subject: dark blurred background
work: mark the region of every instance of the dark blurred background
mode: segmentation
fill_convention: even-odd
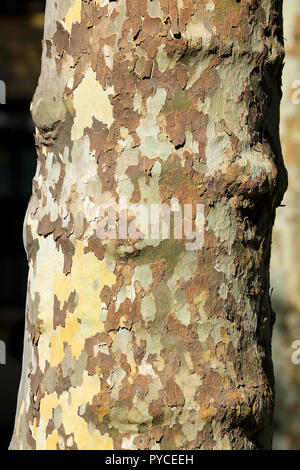
[[[45,0],[0,0],[0,79],[6,83],[6,105],[0,105],[0,193],[1,229],[0,233],[1,259],[0,282],[0,339],[6,343],[6,365],[0,365],[0,450],[7,449],[12,434],[17,394],[21,370],[27,275],[27,265],[22,238],[22,226],[31,191],[32,179],[35,173],[36,157],[33,135],[34,129],[29,110],[30,102],[37,84],[40,68]]]

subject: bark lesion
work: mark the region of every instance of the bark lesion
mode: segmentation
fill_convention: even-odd
[[[46,147],[53,147],[58,137],[63,124],[61,121],[56,121],[50,125],[38,126],[36,126],[36,132],[35,136],[37,141],[38,141],[39,145],[42,145]]]

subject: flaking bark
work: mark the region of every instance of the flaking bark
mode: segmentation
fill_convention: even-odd
[[[287,186],[278,133],[281,72],[283,60],[281,0],[136,0],[63,0],[47,2],[41,78],[31,108],[36,127],[37,170],[24,226],[24,239],[29,261],[29,272],[24,359],[12,449],[263,449],[272,446],[273,378],[271,355],[272,312],[269,298],[269,266],[271,234],[275,211]],[[156,244],[148,240],[136,244],[133,240],[102,242],[96,236],[100,205],[107,202],[117,205],[122,195],[132,202],[154,203],[205,204],[205,237],[203,250],[186,251],[184,240],[169,240]]]

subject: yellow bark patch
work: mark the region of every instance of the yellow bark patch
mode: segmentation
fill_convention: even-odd
[[[74,313],[67,312],[65,323],[65,327],[60,326],[53,330],[50,340],[51,345],[50,362],[51,366],[57,366],[62,360],[64,356],[63,343],[68,343],[71,347],[73,357],[78,358],[84,347],[85,340],[104,330],[103,322],[99,318],[101,311],[101,307],[100,294],[102,289],[106,284],[109,288],[116,282],[116,276],[111,272],[106,270],[106,261],[101,261],[92,253],[84,254],[84,249],[83,242],[77,240],[71,273],[68,277],[62,273],[55,278],[53,285],[53,293],[59,301],[61,308],[68,299],[73,291],[75,291],[77,304]]]
[[[113,114],[113,108],[111,104],[107,93],[96,79],[96,73],[89,67],[82,81],[74,92],[73,103],[76,114],[71,135],[72,140],[78,140],[83,136],[85,128],[91,128],[93,123],[93,117],[110,127],[114,121]]]
[[[80,407],[83,405],[91,404],[94,396],[98,394],[100,389],[99,378],[97,375],[91,376],[85,371],[83,378],[83,384],[79,387],[71,388],[69,392],[65,392],[58,398],[55,392],[42,398],[40,406],[40,424],[40,428],[38,433],[37,448],[42,449],[46,447],[48,450],[55,449],[59,437],[55,431],[50,436],[46,437],[45,432],[49,421],[52,417],[53,411],[60,404],[62,411],[62,420],[66,434],[74,434],[74,439],[79,449],[84,450],[113,450],[113,442],[108,434],[101,435],[97,429],[93,431],[89,429],[88,424],[83,417],[78,414]]]
[[[32,430],[32,435],[34,438],[35,439],[36,439],[37,431],[37,423],[36,418],[34,418]]]
[[[53,431],[53,433],[49,436],[47,437],[46,450],[56,450],[56,448],[58,441],[58,433],[57,431]]]
[[[51,434],[51,435],[47,437],[46,446],[46,450],[57,450],[58,436],[58,434],[56,430]]]
[[[40,302],[38,316],[41,327],[38,347],[41,368],[43,368],[48,360],[51,367],[58,366],[64,358],[65,353],[64,348],[66,343],[70,345],[73,357],[77,359],[84,348],[85,340],[104,330],[104,325],[100,319],[101,311],[101,304],[100,293],[104,285],[111,287],[117,282],[114,273],[106,269],[106,260],[101,261],[92,253],[84,253],[84,246],[82,241],[77,241],[74,254],[71,273],[67,276],[63,272],[63,256],[58,252],[54,242],[49,239],[45,241],[41,240],[45,245],[46,251],[39,258],[39,268],[34,276],[31,271],[31,286],[32,292],[40,292]],[[65,325],[53,326],[53,308],[55,295],[62,309],[74,290],[76,295],[76,305],[73,313],[66,310]]]
[[[81,22],[81,18],[82,0],[75,0],[73,6],[69,9],[65,18],[65,25],[68,32],[71,33],[73,23],[77,22],[79,23]]]
[[[52,417],[52,411],[59,405],[59,401],[55,392],[54,394],[47,395],[41,399],[40,407],[40,411],[41,417],[47,425],[49,421]],[[36,421],[35,419],[34,425],[34,429],[36,429]]]
[[[66,324],[64,328],[60,327],[53,333],[50,339],[51,348],[50,351],[50,364],[53,366],[57,366],[63,359],[65,354],[64,351],[64,342],[71,343],[75,335],[80,328],[79,324],[76,317],[69,314],[66,319]],[[82,349],[82,343],[81,341],[78,349],[78,343],[73,345],[72,351],[77,347],[77,354],[79,348],[80,350],[78,356],[79,356]]]
[[[136,366],[134,362],[135,361],[133,361],[129,359],[128,358],[128,362],[130,366],[130,375],[133,376],[136,374]]]

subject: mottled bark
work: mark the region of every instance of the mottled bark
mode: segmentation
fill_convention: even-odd
[[[295,363],[292,356],[297,352],[292,346],[294,342],[300,340],[300,233],[300,211],[299,206],[300,192],[299,188],[300,172],[300,143],[299,139],[300,117],[300,2],[285,0],[284,5],[284,32],[286,55],[285,65],[283,75],[283,98],[281,106],[281,138],[284,158],[289,174],[289,187],[283,202],[284,207],[279,209],[274,230],[271,264],[271,283],[274,289],[272,297],[272,303],[277,316],[273,349],[276,377],[276,411],[275,415],[276,429],[274,444],[275,449],[300,449],[300,365]]]
[[[42,72],[31,110],[36,126],[38,165],[23,232],[29,263],[29,272],[24,361],[12,448],[35,449],[235,449],[270,448],[272,439],[273,379],[271,355],[272,312],[269,297],[269,266],[271,234],[275,211],[287,184],[278,135],[281,70],[283,58],[281,0],[170,0],[65,0],[47,2]],[[101,242],[96,235],[101,204],[108,202],[116,207],[123,196],[132,203],[197,204],[205,205],[205,239],[203,250],[187,250],[184,240],[153,241],[115,240]]]

